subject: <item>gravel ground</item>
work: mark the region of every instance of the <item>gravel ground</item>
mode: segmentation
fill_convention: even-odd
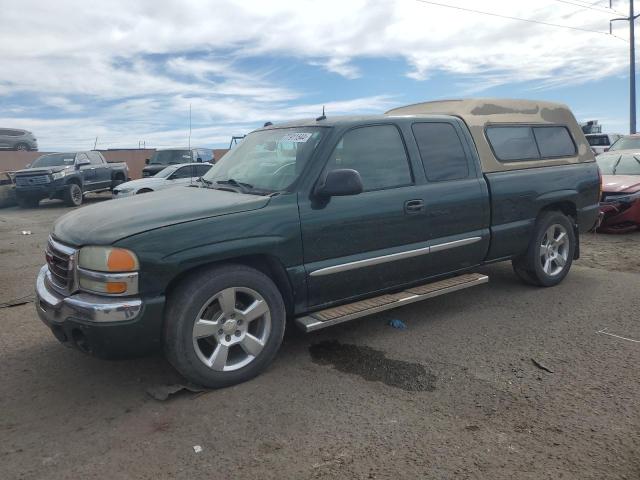
[[[251,382],[217,391],[198,394],[180,393],[161,403],[148,397],[147,388],[180,380],[162,357],[113,362],[98,360],[61,346],[38,319],[31,304],[0,309],[0,479],[134,478],[295,479],[353,478],[572,479],[640,479],[640,383],[638,376],[640,341],[640,234],[610,236],[589,234],[582,237],[582,257],[563,284],[551,289],[536,289],[517,282],[506,263],[481,269],[491,277],[490,284],[436,298],[309,335],[289,331],[277,360],[267,372]],[[54,220],[68,209],[53,201],[36,210],[0,209],[1,303],[31,294],[36,273],[42,263],[47,234]],[[387,325],[390,319],[401,319],[409,328],[400,331]]]

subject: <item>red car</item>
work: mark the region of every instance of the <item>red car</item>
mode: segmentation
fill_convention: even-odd
[[[622,150],[604,153],[595,158],[602,173],[602,196],[600,205],[601,223],[597,230],[606,233],[626,233],[640,228],[640,151],[631,150],[627,151]]]

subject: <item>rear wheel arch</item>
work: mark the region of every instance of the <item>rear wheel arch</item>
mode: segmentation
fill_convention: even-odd
[[[560,212],[569,217],[575,222],[577,219],[577,208],[574,202],[566,200],[552,203],[544,206],[538,213],[537,219],[538,219],[547,212],[552,211],[556,211]]]

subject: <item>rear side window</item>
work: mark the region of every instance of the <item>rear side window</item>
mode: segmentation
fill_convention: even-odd
[[[498,160],[503,161],[519,161],[536,160],[576,155],[576,148],[567,128],[562,126],[493,126],[486,129],[487,138]]]
[[[427,178],[432,182],[462,179],[469,177],[469,167],[462,143],[453,125],[446,123],[414,123],[412,128],[418,147]]]
[[[207,174],[208,170],[213,166],[211,165],[198,165],[195,167],[196,171],[196,175],[194,176],[203,176],[206,172]]]
[[[519,126],[517,127],[488,127],[486,132],[488,138],[497,158],[502,161],[511,161],[539,159],[539,155],[531,127],[525,126]]]
[[[546,158],[573,156],[576,152],[576,148],[566,127],[560,126],[550,126],[548,127],[533,127],[533,131],[537,142],[541,157]]]
[[[378,126],[359,127],[345,133],[333,152],[327,166],[327,170],[340,169],[353,169],[359,172],[363,183],[364,191],[377,190],[408,185],[412,184],[412,176],[402,139],[397,128],[392,125],[376,125]]]

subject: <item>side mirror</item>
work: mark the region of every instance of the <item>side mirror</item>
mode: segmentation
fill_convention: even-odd
[[[342,196],[356,195],[362,193],[363,189],[362,179],[357,171],[352,169],[336,169],[328,172],[324,182],[316,191],[316,194],[323,197]]]
[[[202,163],[202,158],[198,157],[196,160],[197,162]]]
[[[25,168],[27,168],[27,169],[31,167],[31,163],[27,163],[29,164],[26,164]]]
[[[148,158],[146,159],[145,160],[145,165],[149,165],[150,161],[150,159]]]
[[[91,164],[89,160],[81,160],[76,163],[76,168],[79,168],[83,166]]]

